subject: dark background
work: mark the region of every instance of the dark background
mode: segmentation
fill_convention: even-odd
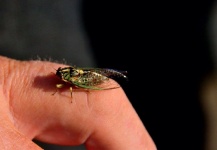
[[[193,149],[200,150],[204,149],[204,136],[206,124],[200,102],[199,92],[201,83],[204,77],[213,70],[213,64],[211,60],[211,53],[207,33],[207,24],[212,6],[212,1],[195,1],[153,1],[131,2],[95,2],[86,1],[84,4],[84,18],[85,26],[91,42],[97,62],[100,67],[105,67],[118,68],[128,70],[129,80],[125,90],[134,107],[138,113],[157,146],[159,150],[180,149]]]
[[[84,0],[81,4],[81,18],[82,26],[88,39],[92,57],[95,63],[90,64],[99,67],[113,68],[120,70],[128,70],[129,81],[121,83],[127,95],[157,146],[159,150],[178,150],[189,149],[204,150],[205,133],[206,125],[203,110],[200,101],[200,89],[201,83],[206,75],[213,71],[213,65],[212,56],[207,30],[207,25],[210,18],[210,12],[215,2],[211,0],[173,1],[143,1],[139,2],[117,1],[90,1]],[[30,59],[25,55],[16,55],[18,50],[15,53],[6,51],[7,47],[2,43],[0,49],[0,54],[18,59]],[[60,58],[59,52],[47,52],[49,53],[41,54],[41,58],[49,56],[56,59],[63,59],[64,55]],[[69,63],[78,63],[71,60],[67,56],[73,56],[76,52],[76,47],[67,53],[66,59]],[[47,4],[41,1],[43,5],[34,6],[40,11],[41,6],[45,10],[51,7]],[[5,12],[3,5],[9,3],[5,1],[1,1],[0,14]],[[40,49],[34,49],[33,55],[39,53],[45,49],[42,44]],[[24,8],[28,8],[27,2],[23,1],[20,5]],[[86,60],[80,54],[80,63]],[[54,15],[58,14],[54,7],[50,9],[54,12]],[[63,3],[67,5],[70,1],[64,0]],[[21,32],[26,32],[24,28]],[[30,29],[27,33],[31,33]],[[31,46],[27,48],[31,50]],[[26,13],[25,11],[21,16]]]
[[[174,149],[178,150],[189,149],[204,149],[205,118],[200,103],[200,85],[206,75],[213,70],[213,64],[211,60],[211,53],[207,33],[207,24],[212,6],[213,1],[198,1],[154,1],[132,2],[95,2],[85,1],[84,6],[84,18],[85,26],[91,42],[97,62],[100,67],[104,67],[119,68],[128,70],[129,81],[125,89],[128,96],[156,144],[159,150]]]

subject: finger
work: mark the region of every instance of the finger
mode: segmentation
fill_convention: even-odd
[[[13,118],[11,118],[10,113],[8,107],[9,109],[8,103],[6,103],[5,98],[3,91],[2,84],[0,86],[0,121],[1,119],[0,126],[0,149],[3,150],[21,150],[19,149],[26,150],[43,150],[28,138],[20,132],[17,129],[14,125],[13,122]]]
[[[53,97],[52,94],[55,90],[55,85],[62,82],[50,73],[55,68],[61,67],[59,64],[38,61],[22,62],[0,58],[6,62],[4,66],[10,71],[4,73],[4,81],[6,81],[3,87],[5,91],[9,91],[5,95],[10,107],[10,112],[14,120],[16,128],[30,139],[36,138],[46,142],[58,144],[71,145],[76,145],[86,143],[87,148],[106,149],[110,149],[112,144],[114,150],[115,149],[138,146],[136,147],[140,148],[145,146],[151,148],[155,147],[152,140],[121,88],[109,90],[95,91],[88,92],[84,90],[79,90],[73,89],[73,103],[70,102],[71,100],[70,94],[68,88],[60,90]]]

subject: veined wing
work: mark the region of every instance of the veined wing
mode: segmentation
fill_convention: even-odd
[[[125,75],[127,72],[128,71],[123,71],[117,70],[106,68],[77,68],[83,70],[85,72],[95,72],[104,76],[111,78],[119,77],[127,79],[127,76]]]
[[[106,82],[100,83],[102,84],[93,85],[89,85],[81,84],[78,82],[73,82],[73,84],[77,87],[89,90],[106,90],[120,88],[120,86],[116,83]]]

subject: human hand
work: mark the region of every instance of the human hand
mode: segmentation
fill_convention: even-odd
[[[122,88],[89,92],[82,90],[73,90],[73,100],[72,104],[69,90],[61,90],[52,96],[56,89],[55,85],[60,82],[51,72],[56,68],[60,67],[62,65],[56,63],[41,61],[18,61],[4,57],[0,57],[1,64],[0,69],[0,136],[0,149],[4,150],[40,150],[42,149],[31,140],[36,139],[44,142],[63,145],[77,145],[84,144],[88,150],[127,150],[140,150],[144,149],[149,150],[155,150],[156,148],[154,143],[138,116],[126,96]]]

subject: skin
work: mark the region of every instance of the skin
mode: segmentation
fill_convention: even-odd
[[[44,142],[63,145],[76,145],[85,144],[87,150],[134,150],[156,150],[156,146],[141,121],[125,94],[122,88],[98,91],[87,91],[80,89],[73,89],[72,97],[72,103],[68,87],[60,89],[53,95],[56,89],[55,85],[63,82],[56,77],[54,68],[63,67],[65,65],[43,61],[19,61],[0,56],[0,105],[0,149],[5,150],[42,150],[31,140],[36,139]]]

